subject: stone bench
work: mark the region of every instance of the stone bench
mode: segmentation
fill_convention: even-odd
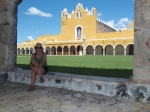
[[[38,76],[37,79],[35,83],[35,85],[49,87],[63,88],[64,89],[78,91],[105,95],[105,96],[116,97],[120,96],[126,98],[132,98],[140,101],[145,102],[150,98],[150,84],[139,84],[133,83],[128,81],[128,79],[116,78],[110,78],[95,76],[88,76],[71,74],[63,73],[51,72],[49,72],[45,75],[44,76],[45,81],[44,83],[40,83],[39,78]],[[8,72],[8,80],[12,82],[16,82],[30,84],[31,80],[31,75],[30,70],[15,70],[17,71]]]

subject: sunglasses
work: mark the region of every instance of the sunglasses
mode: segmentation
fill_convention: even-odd
[[[42,49],[42,47],[35,47],[35,49]]]

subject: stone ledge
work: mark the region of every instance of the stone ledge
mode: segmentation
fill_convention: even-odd
[[[127,81],[127,79],[108,78],[95,76],[88,76],[78,75],[63,73],[50,72],[45,75],[44,76],[45,81],[44,83],[40,83],[39,78],[38,76],[37,79],[35,83],[35,85],[50,87],[64,88],[70,90],[79,91],[83,91],[91,93],[101,94],[109,96],[114,96],[117,94],[117,90],[116,88],[120,85],[125,84]],[[31,80],[31,75],[30,70],[19,70],[12,72],[8,72],[8,80],[14,82],[18,82],[23,83],[30,84]]]
[[[8,76],[7,72],[1,71],[0,72],[0,83],[3,83],[6,79],[7,81]]]
[[[118,97],[129,98],[140,101],[141,102],[150,102],[149,100],[150,98],[150,84],[137,84],[128,80],[129,79],[117,78],[110,78],[94,76],[88,76],[71,74],[63,73],[51,72],[49,72],[45,75],[44,76],[45,81],[44,83],[40,83],[39,78],[38,76],[37,79],[35,83],[35,85],[48,87],[65,88],[63,89],[78,91],[92,93],[97,94],[101,94],[107,96],[114,97]],[[8,80],[14,82],[18,82],[23,83],[30,84],[31,80],[31,75],[30,70],[18,70],[16,71],[8,72]]]

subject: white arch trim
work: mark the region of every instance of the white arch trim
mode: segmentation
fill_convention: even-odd
[[[128,43],[125,47],[125,48],[129,45],[134,45],[134,43]]]
[[[90,44],[86,46],[85,49],[89,46],[92,46],[94,50],[96,48],[91,44]]]
[[[117,45],[121,45],[125,48],[123,49],[127,48],[121,43],[117,43],[114,47],[115,49]]]
[[[97,44],[94,46],[94,50],[98,45],[102,46],[103,49],[103,45],[101,44]]]
[[[103,47],[104,50],[107,45],[111,45],[113,48],[114,50],[114,46],[110,43],[109,43],[104,46]]]

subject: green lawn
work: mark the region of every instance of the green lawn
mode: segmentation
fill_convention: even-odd
[[[47,61],[49,69],[49,71],[54,72],[72,73],[73,74],[88,75],[100,76],[109,77],[126,78],[130,78],[128,77],[132,76],[133,62],[133,56],[106,56],[99,55],[95,56],[47,56]],[[29,67],[30,55],[18,55],[17,58],[17,62],[18,66],[24,69],[29,69]]]

